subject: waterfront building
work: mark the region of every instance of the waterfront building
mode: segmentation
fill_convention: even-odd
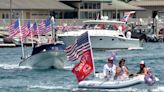
[[[19,17],[23,19],[43,19],[50,15],[50,16],[54,16],[57,19],[94,19],[101,15],[106,16],[107,16],[110,18],[119,18],[123,16],[125,11],[135,10],[136,11],[143,11],[144,8],[142,8],[130,5],[125,3],[121,1],[115,0],[0,0],[0,18],[3,19],[10,19],[10,17],[13,19]]]
[[[145,11],[139,11],[137,14],[138,17],[143,18],[155,18],[156,15],[158,15],[158,17],[164,17],[164,0],[132,0],[134,1],[130,1],[129,4],[140,7],[145,8]]]

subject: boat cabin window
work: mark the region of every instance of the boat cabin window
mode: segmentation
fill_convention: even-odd
[[[86,24],[81,28],[84,29],[95,29],[99,30],[100,29],[113,30],[118,30],[118,26],[120,26],[116,24],[112,24],[110,23],[111,24],[103,23],[97,23],[93,24],[95,23],[88,24],[90,23]]]

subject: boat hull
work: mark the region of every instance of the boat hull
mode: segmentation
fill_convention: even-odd
[[[29,66],[33,68],[40,68],[38,69],[42,68],[43,69],[50,68],[63,69],[64,67],[64,63],[66,59],[64,56],[65,56],[65,52],[63,51],[45,51],[47,52],[42,52],[31,56],[21,61],[19,65],[22,66]]]
[[[111,89],[122,88],[131,86],[142,83],[144,81],[136,77],[135,78],[131,78],[124,81],[118,80],[104,80],[106,79],[100,80],[95,80],[83,81],[79,83],[79,88],[90,88],[105,89]]]
[[[106,36],[90,36],[92,48],[95,49],[123,49],[134,48],[138,49],[136,48],[140,49],[141,47],[139,39],[129,39],[122,37]],[[74,42],[77,37],[78,36],[59,36],[59,40],[63,41],[66,45],[67,46],[73,43],[74,43]]]
[[[92,80],[87,80],[81,81],[78,85],[79,88],[90,88],[105,89],[112,89],[123,88],[139,84],[144,83],[145,83],[145,79],[144,75],[141,75],[135,76],[131,78],[124,80],[110,80],[104,79],[104,76],[103,78],[102,73],[98,73],[100,74],[96,74],[95,78]],[[155,79],[156,82],[159,81],[159,80],[156,76]]]

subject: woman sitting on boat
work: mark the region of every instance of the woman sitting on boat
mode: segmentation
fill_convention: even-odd
[[[116,72],[116,66],[117,65],[113,64],[113,60],[114,58],[113,57],[109,57],[108,59],[108,63],[104,65],[103,72],[103,73],[105,77],[106,78],[110,80],[114,80]]]
[[[138,74],[147,75],[148,73],[148,69],[145,64],[143,60],[140,62],[140,68],[139,72],[136,73]]]
[[[153,85],[155,82],[155,78],[150,69],[151,68],[147,68],[145,65],[144,61],[141,61],[140,64],[140,71],[136,74],[139,74],[144,75],[144,79],[146,84],[151,85]]]
[[[121,59],[119,62],[119,65],[116,69],[116,76],[118,80],[124,80],[128,78],[128,73],[129,75],[128,69],[125,65],[125,59]]]

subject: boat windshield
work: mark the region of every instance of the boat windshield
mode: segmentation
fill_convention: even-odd
[[[65,45],[63,44],[58,43],[56,44],[48,44],[42,45],[38,47],[34,47],[31,55],[33,55],[37,54],[41,52],[50,51],[60,51],[65,49]]]
[[[101,29],[108,30],[118,30],[119,25],[118,25],[114,23],[110,24],[102,23],[94,23],[96,24],[92,23],[86,23],[88,24],[83,24],[85,25],[81,28],[84,29],[93,29],[97,30],[95,29],[100,30],[100,29],[103,30]]]

